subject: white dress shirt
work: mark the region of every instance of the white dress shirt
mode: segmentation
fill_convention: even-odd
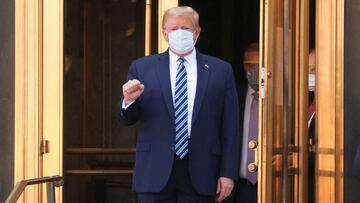
[[[193,110],[196,92],[197,78],[197,68],[196,51],[194,48],[193,51],[188,55],[184,57],[185,61],[184,63],[187,74],[187,82],[188,104],[188,128],[189,136],[190,138],[191,130],[192,114]],[[171,87],[173,102],[174,105],[175,103],[174,99],[175,97],[175,88],[177,69],[179,65],[178,59],[181,58],[178,56],[169,49],[169,67],[170,75]],[[122,104],[122,108],[127,109],[133,102],[130,103],[126,105],[125,104],[123,100]]]
[[[188,126],[189,138],[191,133],[191,128],[192,116],[195,98],[196,93],[197,79],[197,68],[196,51],[194,48],[193,51],[188,55],[184,57],[185,61],[184,63],[187,75],[187,82],[188,104]],[[175,102],[174,100],[175,96],[175,87],[177,70],[180,62],[176,61],[181,57],[178,56],[169,49],[169,64],[171,87],[173,99],[173,105]]]
[[[247,165],[247,157],[248,147],[249,127],[250,113],[251,103],[253,99],[253,95],[251,95],[255,92],[249,85],[248,87],[246,97],[246,101],[245,105],[244,114],[242,138],[243,139],[242,146],[241,156],[240,173],[240,177],[246,179],[247,175],[248,166]]]

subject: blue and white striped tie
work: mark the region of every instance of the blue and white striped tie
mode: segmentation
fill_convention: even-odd
[[[179,64],[176,77],[175,90],[175,119],[176,132],[175,147],[175,152],[180,159],[186,156],[188,152],[188,117],[187,84],[187,75],[186,70],[184,65],[185,59],[179,58],[178,60]]]

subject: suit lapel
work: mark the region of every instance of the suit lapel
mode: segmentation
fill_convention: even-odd
[[[158,61],[159,63],[156,69],[159,82],[164,99],[171,118],[174,119],[174,110],[172,94],[171,89],[170,75],[169,68],[169,55],[168,50],[158,56]],[[208,79],[210,74],[211,66],[203,56],[200,52],[197,52],[197,82],[196,93],[192,118],[192,124],[196,119],[198,114],[205,94],[207,87]]]
[[[192,118],[192,123],[194,123],[196,119],[200,109],[204,96],[206,92],[208,80],[210,73],[211,68],[211,64],[208,64],[208,63],[201,53],[197,51],[196,58],[197,56],[197,83],[195,100]]]
[[[164,99],[171,118],[174,119],[174,110],[172,94],[171,89],[170,75],[169,68],[169,55],[168,51],[166,51],[159,55],[158,56],[158,63],[159,63],[156,68],[159,82]]]

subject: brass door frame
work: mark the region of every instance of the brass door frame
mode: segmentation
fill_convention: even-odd
[[[259,100],[259,132],[258,139],[259,145],[258,149],[259,151],[258,155],[259,159],[258,186],[258,203],[266,203],[267,199],[265,198],[269,196],[267,192],[268,190],[268,180],[264,177],[266,177],[269,165],[268,164],[267,156],[268,152],[268,148],[266,144],[264,144],[265,139],[268,139],[268,136],[265,131],[266,125],[263,121],[265,116],[264,113],[264,102],[262,97],[260,95]],[[265,69],[265,73],[269,71],[265,67],[266,62],[265,58],[267,47],[265,43],[265,32],[267,23],[266,22],[266,9],[267,5],[265,0],[260,0],[260,7],[259,14],[260,12],[259,43],[259,67]],[[260,81],[260,91],[266,91],[265,86],[267,83],[267,77],[265,77],[263,82]]]
[[[162,30],[162,23],[163,15],[166,9],[180,5],[179,4],[179,0],[158,0],[158,51],[159,53],[163,52],[168,48],[168,44],[167,43],[163,37]],[[151,23],[151,9],[152,1],[154,0],[146,0],[146,17],[145,21],[146,25],[145,32],[145,55],[149,55],[151,51]]]
[[[144,49],[145,56],[150,55],[151,53],[151,26],[152,22],[151,20],[151,16],[152,0],[146,0],[145,4],[145,51]]]
[[[25,179],[35,178],[45,176],[63,174],[63,77],[63,21],[64,15],[63,0],[46,1],[42,0],[15,0],[15,136],[15,144],[14,179],[15,183]],[[46,191],[39,186],[34,186],[26,190],[20,198],[18,202],[42,202],[46,197]],[[145,35],[146,43],[144,53],[148,55],[151,48],[150,40],[151,38],[150,32],[151,24],[150,18],[151,14],[151,0],[146,0],[146,28]],[[161,27],[162,14],[167,8],[178,5],[178,0],[158,0],[159,10],[159,31]],[[160,30],[159,35],[159,51],[163,50],[167,48],[167,44],[162,38],[162,33]],[[61,188],[56,188],[56,202],[62,202],[62,192]],[[49,151],[41,156],[41,143],[50,143],[47,147]],[[41,142],[46,139],[49,142]]]
[[[42,135],[42,140],[47,140],[49,144],[47,146],[49,151],[43,154],[42,157],[43,162],[39,169],[43,171],[41,176],[63,175],[63,60],[63,11],[64,13],[63,4],[64,4],[63,0],[51,1],[43,0],[43,12],[42,41],[43,45],[42,62],[42,67],[43,71],[42,76],[43,85],[40,87],[43,93],[41,102],[43,106]],[[56,202],[62,202],[62,188],[56,188]],[[42,199],[45,201],[46,197],[46,189],[44,186]]]
[[[303,0],[301,1],[296,1],[296,20],[295,31],[295,76],[295,125],[294,134],[296,150],[293,155],[293,168],[295,169],[294,178],[294,202],[303,203],[308,203],[308,153],[309,146],[308,127],[308,114],[307,116],[308,108],[308,86],[309,42],[310,4],[310,0]]]
[[[343,141],[344,137],[343,128],[343,117],[344,83],[343,79],[344,63],[343,55],[344,43],[344,0],[318,0],[316,4],[316,92],[317,101],[316,106],[316,167],[315,171],[316,181],[316,202],[333,202],[340,203],[344,202],[343,191]],[[307,85],[307,71],[308,51],[308,45],[299,42],[299,40],[309,38],[304,35],[309,28],[303,22],[307,21],[308,1],[303,1],[299,0],[296,4],[299,15],[297,13],[296,26],[300,31],[295,33],[296,42],[295,47],[297,54],[295,54],[295,65],[299,71],[297,76],[295,97],[296,101],[295,106],[296,111],[295,118],[295,122],[299,124],[295,129],[295,134],[299,151],[299,156],[294,157],[294,165],[295,169],[300,167],[301,172],[307,165],[307,154],[301,151],[308,145],[307,140],[307,129],[304,128],[305,117],[304,110],[307,106],[307,96],[303,96]],[[265,99],[261,98],[259,136],[260,150],[259,155],[260,159],[259,163],[260,167],[258,193],[258,202],[263,203],[272,202],[271,173],[271,159],[272,147],[268,140],[273,138],[267,132],[272,130],[271,121],[264,110],[266,106],[272,103],[274,99],[272,95],[267,95]],[[270,38],[277,34],[269,31],[271,26],[276,26],[270,24],[269,19],[273,14],[269,12],[272,1],[268,0],[261,0],[260,9],[260,67],[264,67],[264,90],[271,88],[275,84],[268,83],[268,77],[272,77],[269,71],[269,64],[273,63],[275,55],[270,52],[270,48],[274,45]],[[294,202],[307,202],[307,186],[306,174],[302,176],[295,176],[295,186]],[[263,122],[266,117],[268,119],[266,123]],[[283,3],[281,0],[276,3]]]
[[[260,90],[259,129],[259,141],[260,171],[258,179],[258,203],[267,203],[275,201],[280,201],[282,193],[278,186],[281,186],[280,179],[274,180],[273,175],[273,171],[277,171],[279,174],[281,166],[277,165],[274,169],[272,162],[274,148],[280,148],[281,144],[275,143],[279,146],[274,146],[275,132],[281,132],[281,126],[276,126],[272,124],[275,122],[275,117],[279,118],[283,106],[282,95],[270,93],[275,87],[279,87],[278,91],[283,91],[282,86],[283,78],[282,78],[283,61],[276,57],[280,54],[282,58],[284,28],[283,27],[283,16],[280,16],[284,6],[284,2],[280,0],[273,1],[271,0],[261,0],[260,5],[260,62],[260,76],[259,78]],[[280,68],[282,70],[275,74],[276,68]],[[276,105],[276,109],[273,108],[275,102],[279,102]],[[272,189],[277,188],[276,194]],[[275,77],[281,77],[280,79],[275,80]],[[273,181],[276,186],[277,187],[273,187]]]
[[[40,172],[38,166],[40,161],[38,156],[39,150],[37,143],[40,139],[39,136],[39,127],[37,123],[39,119],[38,100],[39,91],[38,88],[38,69],[40,65],[38,60],[39,56],[39,15],[36,11],[39,7],[38,2],[29,1],[27,6],[24,1],[19,0],[15,2],[15,140],[14,181],[15,182],[32,177],[38,177]],[[23,202],[27,199],[37,203],[37,195],[40,189],[37,187],[31,187],[19,198],[19,202]],[[32,160],[30,163],[28,160]]]
[[[163,15],[166,9],[176,6],[178,6],[179,2],[179,0],[158,0],[158,51],[159,53],[163,52],[168,49],[168,45],[164,38],[163,37],[162,30],[163,32],[162,25]]]
[[[14,166],[15,174],[14,181],[18,182],[24,179],[36,178],[49,175],[62,175],[62,73],[63,35],[62,27],[63,11],[63,0],[52,1],[34,0],[16,0],[15,5],[15,86],[15,155]],[[42,202],[46,196],[45,188],[37,185],[26,190],[18,202]],[[47,140],[49,144],[48,148],[50,153],[41,152],[41,146],[42,140]],[[59,187],[56,191],[56,198],[57,202],[61,202],[61,190]]]
[[[343,118],[344,112],[343,108],[344,94],[344,82],[343,78],[344,66],[344,0],[317,0],[316,3],[316,89],[317,98],[316,109],[316,133],[317,137],[316,156],[316,202],[340,203],[344,201],[343,192],[343,143],[344,138],[343,127]]]

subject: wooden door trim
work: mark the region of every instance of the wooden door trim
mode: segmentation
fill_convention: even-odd
[[[316,158],[316,202],[343,202],[343,123],[343,101],[344,83],[343,78],[344,64],[343,60],[344,34],[344,0],[320,0],[316,2],[316,53],[317,57],[316,66],[316,94],[317,99],[316,114],[316,136],[317,145],[316,149],[317,153]],[[260,156],[261,156],[259,180],[259,198],[258,202],[268,202],[271,195],[268,191],[270,191],[267,172],[271,171],[269,168],[270,163],[267,157],[271,146],[265,141],[270,138],[265,129],[272,127],[270,126],[260,126],[261,137],[259,136],[261,149]],[[269,24],[266,20],[270,17],[269,8],[269,2],[266,0],[261,0],[261,12],[260,32],[264,35],[260,40],[260,46],[264,51],[260,52],[260,66],[265,67],[270,62],[267,55],[272,53],[266,52],[271,45],[266,43],[267,38],[273,35],[267,31]],[[266,118],[266,112],[260,111],[260,118]],[[299,47],[301,53],[305,54],[306,47],[303,48]],[[303,107],[306,102],[302,99],[303,103],[298,104]],[[299,119],[303,120],[304,115],[299,115]],[[299,66],[304,67],[300,62]],[[269,96],[267,100],[272,99]]]
[[[144,49],[145,56],[152,54],[151,53],[151,27],[152,23],[151,18],[152,0],[146,0],[145,5],[145,51]]]
[[[63,175],[63,60],[63,21],[64,17],[63,0],[57,0],[49,1],[43,0],[43,34],[42,38],[43,42],[43,85],[42,89],[43,95],[43,130],[42,139],[49,140],[49,153],[43,154],[42,159],[43,164],[42,171],[43,169],[42,175],[44,176]],[[62,202],[62,188],[56,188],[56,202]],[[43,196],[43,200],[47,197]]]
[[[330,202],[343,203],[343,140],[343,92],[344,88],[343,75],[344,64],[343,60],[344,36],[344,0],[318,0],[316,3],[316,88],[316,134],[317,138],[316,155],[316,198],[316,202]],[[327,151],[331,153],[322,153],[322,151]]]
[[[162,21],[164,12],[169,8],[173,7],[178,6],[179,2],[179,0],[158,0],[158,51],[159,53],[163,52],[168,49],[168,45],[164,38],[163,39],[162,28]]]
[[[14,177],[15,183],[24,179],[36,178],[48,175],[62,175],[62,107],[63,45],[63,0],[52,1],[34,0],[16,0],[15,5],[15,106],[15,144]],[[35,186],[27,189],[19,200],[19,202],[42,202],[41,196],[46,195],[40,186]],[[49,140],[50,146],[50,153],[40,156],[40,141],[43,139]],[[56,190],[56,196],[57,202],[61,202],[60,188]]]
[[[16,0],[15,3],[15,142],[14,179],[15,183],[24,179],[35,178],[41,176],[41,171],[39,167],[41,161],[39,155],[39,142],[41,138],[40,132],[41,112],[42,107],[39,102],[41,98],[40,82],[41,76],[41,32],[41,22],[42,18],[41,11],[41,4],[39,0]],[[39,202],[39,197],[40,191],[38,185],[27,189],[19,199],[19,202]]]
[[[294,203],[304,203],[308,202],[308,151],[309,147],[308,126],[308,86],[309,42],[310,4],[310,0],[296,0],[296,15],[295,38],[295,111],[295,145],[300,150],[293,155],[293,167],[302,173],[295,173],[294,180]]]
[[[271,171],[271,165],[268,159],[268,154],[271,154],[271,145],[269,146],[267,142],[269,138],[270,134],[268,134],[266,123],[263,122],[267,115],[267,113],[264,109],[267,102],[261,97],[259,97],[259,102],[260,106],[259,111],[259,123],[261,123],[259,126],[259,134],[258,138],[259,146],[259,157],[258,190],[258,203],[265,203],[271,201],[272,197],[271,190],[271,181],[269,177],[267,177],[268,172]],[[270,63],[267,56],[268,52],[267,51],[269,46],[271,46],[268,39],[270,38],[269,25],[269,18],[271,14],[269,12],[270,9],[268,0],[260,0],[260,11],[259,9],[260,16],[260,20],[259,37],[260,35],[259,44],[259,67],[264,69],[265,72],[270,72],[267,65]],[[269,88],[267,77],[264,77],[264,92],[266,92],[265,88]],[[268,97],[267,100],[270,101],[273,99]],[[264,125],[261,124],[264,123]]]

